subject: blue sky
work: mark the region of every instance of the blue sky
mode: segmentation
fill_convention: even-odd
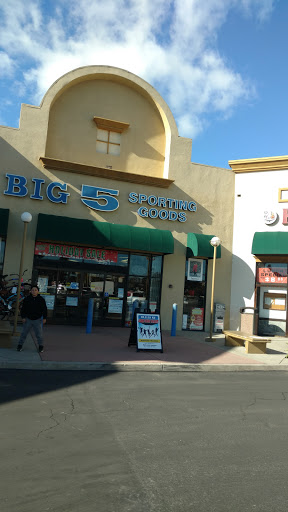
[[[82,0],[0,0],[0,124],[18,128],[21,103],[39,105],[43,96],[52,83],[65,73],[80,66],[101,64],[119,67],[137,74],[155,87],[167,102],[176,120],[180,135],[193,139],[191,161],[228,168],[228,161],[233,159],[288,155],[286,121],[288,110],[287,96],[288,0]]]

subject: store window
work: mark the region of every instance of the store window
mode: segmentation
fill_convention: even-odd
[[[125,323],[126,326],[130,326],[132,321],[133,311],[136,307],[142,312],[150,310],[152,313],[160,309],[161,287],[161,282],[163,257],[161,256],[130,254],[129,275],[127,286],[127,299]]]
[[[96,148],[96,152],[110,155],[119,156],[121,149],[121,143],[122,133],[129,128],[129,123],[123,122],[118,121],[95,116],[93,119],[97,127]]]
[[[151,273],[150,289],[149,302],[149,307],[152,313],[160,309],[161,286],[162,282],[162,256],[152,256]]]
[[[48,314],[48,318],[52,317],[57,321],[61,320],[70,323],[78,323],[80,312],[79,306],[80,304],[80,288],[81,274],[72,270],[68,271],[64,270],[58,271],[48,269],[44,269],[38,272],[37,282],[38,284],[40,293],[44,298],[46,302]]]
[[[87,316],[89,299],[93,297],[94,303],[93,325],[125,325],[130,327],[132,322],[133,308],[138,307],[143,311],[149,310],[153,312],[160,309],[162,269],[163,256],[147,254],[135,254],[113,251],[50,243],[36,242],[33,275],[33,281],[38,283],[40,290],[46,301],[48,310],[48,316],[53,323],[85,324]]]
[[[129,271],[129,275],[148,276],[148,272],[149,266],[150,256],[146,256],[141,255],[131,254],[130,259]]]
[[[121,133],[114,132],[108,130],[98,129],[97,131],[96,148],[96,152],[101,153],[117,156],[121,155],[120,154]]]
[[[5,242],[0,236],[0,274],[3,274],[4,256],[5,252]]]
[[[204,319],[206,295],[206,284],[207,264],[206,260],[189,258],[186,262],[183,310],[183,317],[182,330],[204,330]]]
[[[287,306],[287,273],[288,267],[287,263],[277,262],[258,262],[256,270],[256,295],[258,315],[258,334],[263,336],[268,335],[285,336],[286,332]]]

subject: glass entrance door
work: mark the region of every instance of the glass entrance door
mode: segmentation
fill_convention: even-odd
[[[94,300],[93,319],[93,323],[100,324],[103,317],[103,301],[104,291],[105,273],[85,273],[84,275],[83,284],[81,304],[83,312],[87,317],[89,299],[93,298]]]
[[[125,276],[116,274],[99,274],[85,273],[84,275],[82,297],[81,303],[83,312],[88,310],[88,303],[90,298],[94,299],[93,321],[93,325],[116,326],[122,326],[124,322],[124,312],[125,282]]]
[[[55,312],[55,317],[59,322],[63,322],[70,324],[79,324],[79,293],[81,281],[81,273],[72,271],[61,271],[58,272],[56,288],[56,296],[54,312]]]
[[[125,276],[107,274],[105,279],[104,292],[104,296],[103,319],[105,324],[110,325],[119,326],[123,325],[124,303],[124,294]]]

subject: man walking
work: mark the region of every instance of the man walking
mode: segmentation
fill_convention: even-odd
[[[42,316],[44,325],[46,322],[47,314],[47,310],[46,303],[43,297],[39,293],[39,289],[37,285],[33,285],[29,296],[24,299],[21,311],[21,315],[23,324],[23,330],[19,340],[19,343],[17,347],[17,351],[22,351],[23,345],[29,332],[33,328],[38,344],[40,353],[43,352],[44,348],[42,328]]]

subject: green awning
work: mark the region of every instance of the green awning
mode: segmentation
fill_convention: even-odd
[[[255,232],[252,245],[252,254],[257,255],[288,255],[288,232],[276,232],[270,231],[268,232]]]
[[[72,244],[94,245],[102,247],[151,252],[155,253],[170,254],[174,253],[174,240],[171,231],[129,226],[89,220],[42,214],[39,213],[36,236],[36,240],[47,241],[53,241]]]
[[[205,258],[213,258],[214,250],[213,246],[211,246],[210,241],[215,235],[208,235],[192,233],[188,233],[187,238],[187,251],[186,253],[188,258],[194,257]],[[216,253],[216,258],[221,258],[221,245],[218,245]]]
[[[9,213],[9,209],[1,209],[0,207],[0,236],[2,237],[6,237],[7,233],[8,225]]]

